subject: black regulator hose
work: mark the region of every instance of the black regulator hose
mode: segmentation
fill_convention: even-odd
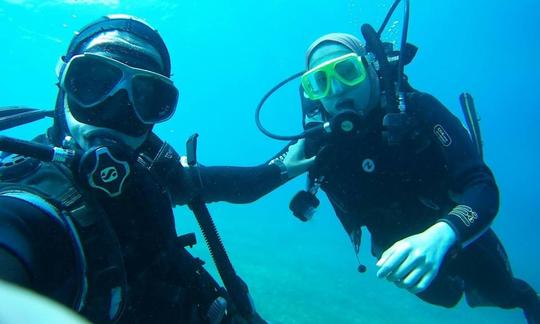
[[[313,132],[317,132],[322,130],[322,125],[319,127],[315,127],[305,131],[297,135],[284,136],[275,134],[267,130],[262,124],[260,120],[260,112],[266,101],[271,95],[283,86],[289,82],[301,76],[304,72],[303,71],[294,74],[286,79],[279,83],[266,93],[259,103],[256,110],[255,115],[255,121],[258,128],[262,133],[271,138],[279,140],[284,140],[291,141],[300,139],[304,138],[308,135]]]
[[[404,63],[403,62],[403,54],[406,47],[408,32],[409,22],[409,18],[410,0],[404,0],[405,2],[404,7],[403,24],[401,40],[400,47],[400,51],[398,65],[397,83],[396,88],[398,91],[402,91],[401,87]],[[386,16],[377,33],[379,40],[381,36],[395,10],[402,0],[396,0],[388,12]]]
[[[387,14],[385,17],[383,22],[379,28],[378,32],[377,33],[379,37],[381,37],[383,32],[387,25],[391,17],[399,4],[402,0],[396,0],[391,7],[387,13]]]
[[[404,18],[401,41],[399,58],[398,63],[398,67],[397,84],[396,88],[400,93],[400,96],[403,91],[402,86],[403,77],[404,63],[404,52],[407,45],[407,41],[409,22],[409,0],[405,0],[404,9]]]
[[[70,162],[76,159],[76,152],[72,150],[69,150],[45,144],[29,141],[4,136],[0,136],[0,151],[16,154],[33,158],[41,161],[50,162]]]

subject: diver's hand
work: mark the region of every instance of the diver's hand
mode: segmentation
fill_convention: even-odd
[[[399,287],[404,288],[415,294],[425,290],[436,276],[440,268],[442,262],[447,252],[457,239],[455,232],[449,225],[443,222],[438,222],[423,232],[406,238],[397,242],[384,252],[376,265],[379,267],[376,277],[383,278],[395,283]]]
[[[315,160],[315,156],[310,158],[306,159],[304,151],[304,139],[300,139],[298,142],[290,146],[284,157],[282,161],[286,168],[288,173],[288,178],[291,179],[307,171],[313,164]]]
[[[0,303],[3,307],[0,307],[0,322],[4,324],[33,323],[37,324],[54,323],[77,324],[91,324],[91,323],[71,310],[53,300],[46,297],[35,292],[2,280],[0,280]]]

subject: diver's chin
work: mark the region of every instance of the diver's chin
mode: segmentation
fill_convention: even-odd
[[[83,136],[86,146],[93,146],[98,143],[105,141],[111,142],[134,149],[140,147],[146,139],[147,133],[141,136],[134,136],[128,135],[113,129],[92,126],[88,126],[89,128],[84,134]],[[85,149],[89,149],[89,147]]]
[[[362,118],[366,118],[369,114],[372,109],[368,108],[365,103],[360,102],[354,99],[345,99],[338,101],[334,107],[335,115],[336,115],[344,111],[353,111],[359,116]]]
[[[345,110],[355,110],[355,101],[352,99],[342,99],[337,102],[334,107],[334,110],[338,112]]]
[[[117,132],[111,129],[104,128],[98,127],[92,127],[92,129],[88,130],[84,135],[84,140],[89,143],[92,143],[100,140],[101,139],[105,139],[116,142],[120,144],[125,144],[121,137]]]

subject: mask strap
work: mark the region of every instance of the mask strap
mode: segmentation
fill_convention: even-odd
[[[58,61],[55,68],[55,73],[58,79],[60,80],[62,75],[63,75],[67,62],[65,62],[65,56],[61,56],[58,60]]]

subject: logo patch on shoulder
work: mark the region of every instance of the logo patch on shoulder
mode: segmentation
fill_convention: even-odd
[[[450,136],[446,130],[439,124],[438,124],[434,126],[433,130],[435,135],[444,147],[448,147],[452,144],[452,140]]]

